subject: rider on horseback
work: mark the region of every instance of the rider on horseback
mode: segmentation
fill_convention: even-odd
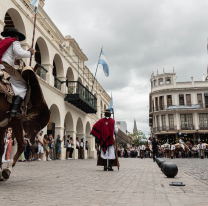
[[[21,75],[14,67],[16,58],[30,58],[34,53],[34,49],[30,49],[26,51],[21,48],[20,41],[24,41],[25,40],[25,36],[16,29],[12,29],[3,32],[0,34],[4,37],[8,37],[1,41],[0,42],[0,68],[10,75],[9,81],[14,91],[15,96],[13,97],[12,104],[10,110],[10,117],[17,117],[22,115],[22,113],[20,109],[22,102],[25,97],[27,93],[27,88],[28,90],[27,84],[21,76]]]

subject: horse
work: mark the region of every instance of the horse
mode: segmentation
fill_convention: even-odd
[[[22,76],[25,81],[29,83],[31,93],[30,96],[30,107],[27,111],[27,115],[24,115],[24,111],[22,116],[17,118],[17,117],[10,119],[8,112],[10,109],[11,104],[7,100],[4,93],[0,93],[0,171],[0,176],[3,176],[4,179],[9,179],[11,172],[11,170],[15,165],[19,157],[24,150],[25,146],[25,142],[23,136],[23,129],[27,134],[27,136],[31,143],[34,144],[37,133],[48,124],[50,117],[50,112],[46,103],[43,96],[42,91],[39,84],[38,79],[34,71],[37,69],[37,64],[34,70],[30,67],[25,67],[22,71]],[[13,131],[13,136],[15,136],[18,144],[18,149],[16,153],[13,158],[13,160],[9,162],[7,168],[2,170],[2,155],[3,157],[5,142],[4,144],[4,140],[5,130],[9,127],[11,127]]]
[[[181,144],[177,143],[179,144],[175,144],[175,149],[176,147],[175,152],[175,154],[178,155],[180,151],[181,153],[182,158],[184,158],[186,154],[187,156],[189,152],[190,151],[187,145],[185,144],[182,145],[184,145],[184,149],[181,145]]]

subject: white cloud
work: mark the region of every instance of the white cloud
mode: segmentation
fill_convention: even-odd
[[[207,24],[208,14],[207,10],[208,6],[208,2],[204,1],[185,0],[181,1],[177,0],[173,1],[157,0],[133,0],[129,1],[123,0],[107,0],[103,1],[89,0],[59,0],[57,5],[57,0],[46,0],[45,9],[49,15],[64,35],[71,35],[79,44],[89,59],[86,64],[94,74],[100,50],[103,45],[104,49],[110,68],[110,77],[106,78],[100,68],[97,77],[101,84],[109,94],[113,92],[116,115],[117,120],[127,120],[129,132],[133,130],[133,119],[136,118],[139,129],[143,130],[147,134],[149,130],[147,122],[150,86],[150,76],[152,72],[157,70],[161,73],[164,67],[166,72],[171,72],[174,65],[178,81],[190,81],[190,77],[193,75],[195,80],[201,80],[203,74],[206,73],[207,61],[207,45],[208,28]]]

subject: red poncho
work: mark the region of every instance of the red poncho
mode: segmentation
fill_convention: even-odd
[[[101,119],[97,122],[94,125],[92,129],[91,134],[92,135],[98,139],[100,143],[102,149],[105,154],[107,147],[113,145],[113,141],[114,129],[115,120],[114,120],[110,118],[108,119],[104,118],[102,119]]]
[[[18,41],[17,40],[16,38],[7,38],[3,40],[0,39],[0,62],[1,64],[2,57],[3,55],[6,51],[11,45],[14,41]]]

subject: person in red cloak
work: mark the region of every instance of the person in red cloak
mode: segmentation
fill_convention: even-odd
[[[25,82],[21,75],[14,67],[16,58],[30,58],[34,53],[34,49],[30,49],[26,51],[21,48],[20,41],[24,41],[25,40],[25,36],[16,29],[11,29],[1,33],[2,37],[7,37],[5,39],[0,41],[0,69],[4,71],[10,75],[9,81],[14,91],[15,96],[14,96],[11,107],[10,112],[10,117],[17,117],[22,115],[20,108],[21,105],[23,100],[25,100],[27,106],[27,102],[29,101],[30,95],[27,82]]]
[[[111,112],[108,108],[105,112],[105,118],[101,119],[93,125],[93,127],[91,133],[95,138],[97,138],[101,147],[101,152],[100,156],[103,161],[104,167],[104,171],[113,171],[112,167],[112,163],[116,158],[114,143],[114,133],[116,133],[118,132],[118,128],[116,123],[114,119],[111,118]],[[108,168],[107,165],[107,159],[108,161]]]

